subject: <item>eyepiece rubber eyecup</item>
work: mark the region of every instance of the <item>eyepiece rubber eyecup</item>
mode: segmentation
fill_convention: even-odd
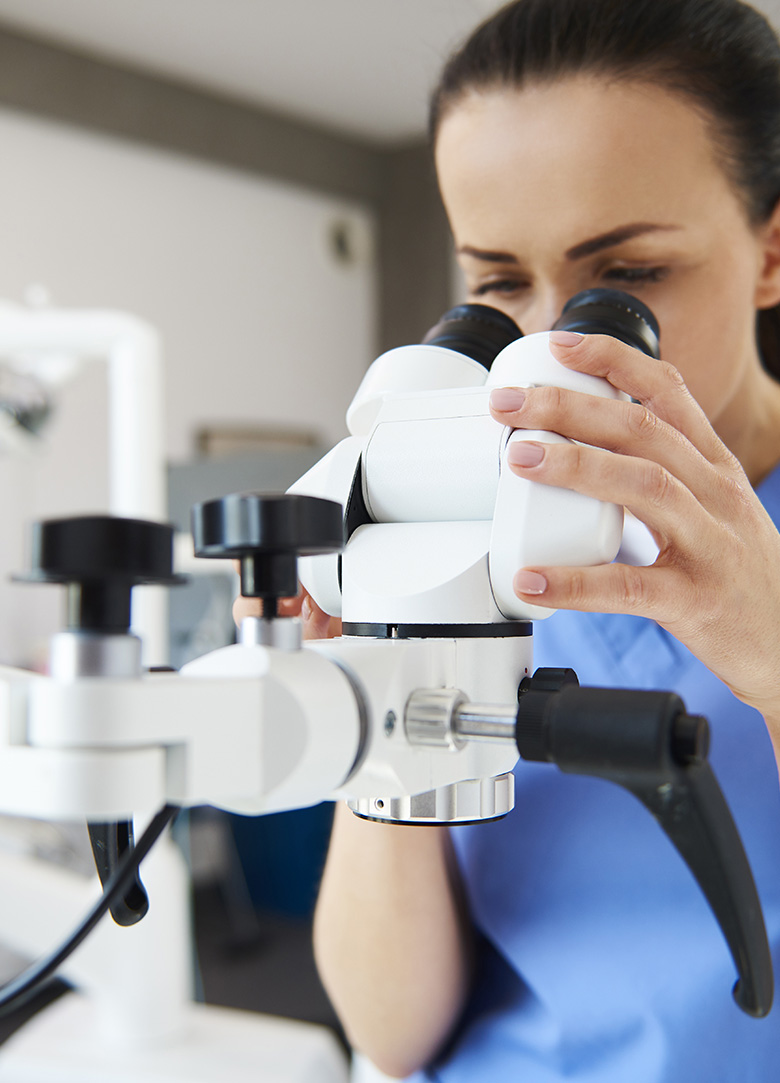
[[[659,344],[660,334],[659,325],[652,311],[643,303],[631,295],[622,291],[602,288],[593,288],[578,293],[567,302],[552,330],[567,330],[585,334],[605,334],[618,339],[656,359],[660,356]]]

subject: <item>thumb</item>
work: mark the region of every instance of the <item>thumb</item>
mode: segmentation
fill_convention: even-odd
[[[301,609],[301,615],[303,622],[303,639],[324,639],[340,634],[339,622],[332,620],[331,616],[322,610],[308,593],[305,592]]]

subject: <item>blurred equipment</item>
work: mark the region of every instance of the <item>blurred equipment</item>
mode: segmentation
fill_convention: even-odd
[[[345,1053],[327,1028],[195,1004],[188,871],[180,851],[166,833],[144,865],[144,883],[156,897],[150,913],[129,939],[115,922],[102,921],[62,968],[63,976],[80,990],[34,1018],[0,1047],[0,1082],[21,1080],[135,1083],[138,1078],[199,1081],[222,1079],[294,1083],[315,1079],[343,1083],[347,1074]],[[3,305],[0,309],[0,448],[35,452],[39,434],[59,392],[86,364],[105,364],[108,384],[109,510],[114,518],[97,517],[98,523],[139,522],[147,539],[165,531],[170,556],[163,446],[163,373],[159,338],[153,327],[124,312]],[[123,577],[139,551],[139,535],[123,550],[121,537],[105,535],[101,553],[56,531],[41,540],[39,569],[48,577],[71,581],[69,629],[53,648],[51,669],[58,681],[111,683],[168,660],[167,596],[162,587],[147,586],[134,590],[131,632],[129,585],[105,582],[96,592],[92,586],[106,560]],[[76,868],[43,861],[39,849],[0,853],[0,923],[4,940],[25,956],[40,956],[65,936],[95,901],[97,884]],[[26,773],[19,676],[48,684],[48,679],[6,667],[0,714],[1,752],[16,750],[0,769],[3,780]],[[114,865],[132,846],[133,799],[123,813],[90,817],[101,874],[110,880]],[[76,820],[62,806],[60,784],[41,760],[38,781],[11,813],[67,821]],[[82,780],[65,784],[98,796],[86,777],[96,768],[105,797],[111,788],[112,751],[106,757],[63,753]],[[68,579],[76,566],[79,585]],[[37,797],[49,791],[41,809]],[[121,899],[115,913],[127,912]]]
[[[161,348],[158,333],[148,324],[134,316],[119,311],[22,306],[4,302],[0,308],[0,447],[28,448],[55,403],[57,393],[84,365],[97,362],[106,365],[109,419],[109,512],[115,515],[163,521],[167,514],[163,441],[163,378]],[[139,592],[133,615],[134,626],[143,634],[145,661],[153,665],[167,662],[167,598],[162,590]]]

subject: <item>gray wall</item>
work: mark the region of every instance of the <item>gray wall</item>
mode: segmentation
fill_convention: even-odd
[[[376,213],[379,224],[379,282],[377,342],[380,350],[417,340],[450,304],[450,242],[445,218],[439,199],[427,148],[423,141],[387,149],[175,82],[112,64],[0,27],[0,104],[94,131],[122,137],[330,194],[359,200]]]

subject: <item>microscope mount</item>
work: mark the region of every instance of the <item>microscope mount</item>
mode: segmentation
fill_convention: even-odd
[[[502,431],[488,413],[490,387],[550,383],[600,395],[619,395],[603,381],[566,370],[551,358],[545,334],[522,339],[508,318],[479,306],[462,306],[422,345],[384,354],[369,370],[348,414],[351,434],[284,495],[239,494],[199,505],[192,516],[196,554],[240,561],[243,592],[263,599],[263,617],[244,624],[240,642],[190,662],[179,674],[55,665],[48,678],[15,670],[0,671],[0,797],[4,810],[56,819],[82,817],[106,827],[95,848],[109,878],[132,851],[129,822],[168,806],[207,804],[254,815],[344,798],[359,815],[388,822],[465,823],[505,816],[513,806],[513,769],[519,758],[618,783],[642,801],[683,856],[714,911],[740,975],[734,994],[742,1010],[760,1017],[768,1012],[774,995],[771,962],[757,891],[738,833],[707,760],[708,726],[671,694],[580,688],[570,670],[532,672],[532,622],[551,612],[519,601],[511,586],[516,568],[536,564],[608,563],[620,544],[623,511],[576,494],[522,481],[506,465],[507,446],[516,439],[562,440],[557,434]],[[592,291],[569,302],[559,325],[616,332],[652,354],[658,345],[652,314],[627,295]],[[296,557],[304,585],[324,611],[343,619],[343,636],[302,644],[298,618],[278,616],[277,599],[297,592]],[[94,563],[127,587],[128,532],[144,529],[92,521]],[[71,639],[127,637],[125,603],[121,618],[98,628],[71,627]],[[144,907],[136,882],[115,908],[121,920]],[[38,577],[79,583],[72,570],[45,563]],[[170,560],[131,571],[171,579]],[[41,537],[67,536],[86,527],[43,525]]]

